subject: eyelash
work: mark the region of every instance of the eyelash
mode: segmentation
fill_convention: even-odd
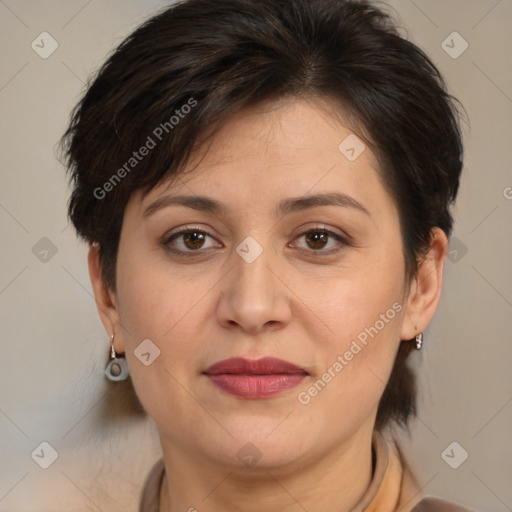
[[[325,234],[334,239],[341,244],[341,247],[327,250],[319,249],[307,249],[299,248],[299,250],[312,253],[316,256],[329,256],[334,254],[346,247],[352,245],[348,238],[342,236],[334,232],[324,228],[311,228],[297,235],[296,239],[300,238],[311,233],[320,233]],[[170,243],[181,236],[188,233],[197,233],[214,238],[207,232],[201,229],[191,228],[189,227],[164,238],[162,243],[168,251],[178,256],[189,257],[193,257],[201,253],[201,249],[184,251],[170,247]]]

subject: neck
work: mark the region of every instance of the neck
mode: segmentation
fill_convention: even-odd
[[[227,510],[243,510],[247,512],[294,512],[303,511],[314,512],[350,510],[359,502],[370,484],[372,476],[372,432],[362,431],[356,433],[351,439],[313,460],[302,459],[286,465],[269,467],[237,468],[220,465],[208,459],[194,457],[161,435],[161,440],[166,471],[161,490],[159,512],[169,512],[196,511],[223,512]]]

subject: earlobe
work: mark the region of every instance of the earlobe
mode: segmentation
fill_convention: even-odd
[[[102,322],[107,333],[110,337],[114,332],[116,325],[120,325],[118,312],[114,293],[105,285],[102,274],[99,250],[99,246],[96,242],[90,245],[88,255],[88,262],[89,274],[98,311]],[[121,352],[121,347],[116,347],[116,351]]]
[[[440,298],[442,287],[444,265],[448,251],[448,240],[444,231],[437,227],[432,229],[429,250],[425,258],[418,263],[418,270],[406,300],[405,312],[402,326],[401,339],[406,340],[412,339],[425,330],[430,322],[437,308]]]

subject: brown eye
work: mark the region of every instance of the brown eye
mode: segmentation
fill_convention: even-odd
[[[304,239],[306,244],[298,247],[301,249],[306,250],[310,250],[310,252],[317,252],[320,254],[330,254],[338,251],[344,246],[350,245],[346,239],[340,235],[331,231],[321,228],[323,229],[311,229],[299,235],[297,239]],[[333,243],[329,244],[332,239]]]
[[[190,231],[182,234],[184,243],[187,248],[192,249],[197,249],[201,248],[205,241],[205,237],[203,233],[196,231]]]
[[[191,256],[195,253],[202,253],[201,249],[206,249],[211,248],[215,245],[212,241],[210,245],[206,245],[208,238],[213,239],[207,232],[196,229],[186,229],[173,234],[166,239],[162,244],[169,250],[175,254],[187,256]]]
[[[328,241],[329,235],[324,232],[318,231],[312,231],[305,235],[307,242],[312,249],[320,249],[324,248]]]
[[[205,253],[205,249],[213,248],[215,245],[213,237],[206,232],[198,229],[186,229],[173,234],[166,239],[163,244],[169,251],[180,256],[193,256]],[[300,234],[296,239],[304,239],[305,244],[298,244],[300,249],[318,253],[327,255],[338,251],[344,246],[350,245],[345,238],[338,234],[322,228],[323,229],[311,229]],[[208,246],[208,237],[212,240]]]

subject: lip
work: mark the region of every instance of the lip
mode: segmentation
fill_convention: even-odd
[[[294,387],[300,383],[308,374],[304,369],[281,359],[270,357],[266,357],[256,360],[250,360],[243,358],[237,357],[219,361],[203,372],[215,386],[235,396],[254,399],[272,396]]]

